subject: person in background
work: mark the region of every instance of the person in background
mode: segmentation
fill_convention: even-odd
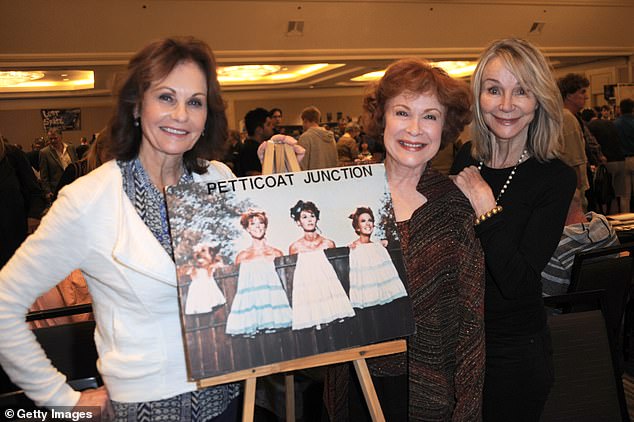
[[[240,158],[242,147],[242,142],[240,138],[240,132],[236,130],[229,130],[227,142],[226,147],[226,151],[225,156],[222,161],[232,170],[234,174],[242,174],[240,167]]]
[[[336,142],[333,133],[319,126],[321,112],[315,106],[310,106],[301,111],[301,119],[304,132],[299,136],[298,145],[305,149],[305,155],[300,164],[302,170],[310,170],[333,167],[337,167],[337,151]]]
[[[40,151],[40,177],[44,191],[51,200],[56,196],[56,189],[63,172],[70,163],[77,161],[77,155],[73,146],[69,144],[64,143],[62,139],[62,134],[59,128],[53,127],[48,130],[48,139],[51,143]]]
[[[43,138],[36,138],[31,145],[31,151],[27,152],[26,154],[30,164],[36,173],[39,179],[39,176],[40,150],[45,147],[45,142]]]
[[[283,115],[282,110],[278,108],[274,108],[269,111],[273,127],[273,133],[276,134],[284,134],[285,132],[284,128],[282,127],[282,123]]]
[[[360,126],[356,123],[350,121],[346,126],[344,135],[340,137],[336,144],[338,156],[338,165],[343,165],[352,163],[356,159],[358,158],[359,150],[357,143],[357,138],[361,132]]]
[[[486,339],[486,363],[483,402],[483,421],[538,421],[553,382],[552,349],[542,297],[541,273],[554,251],[561,235],[566,215],[576,184],[574,171],[557,158],[558,140],[562,122],[562,100],[548,63],[542,53],[527,41],[511,38],[496,41],[487,47],[480,57],[471,83],[475,104],[474,140],[465,144],[458,153],[451,171],[456,184],[468,199],[477,217],[475,229],[483,248],[486,262],[485,317]]]
[[[22,151],[10,144],[0,134],[0,260],[0,269],[5,265],[26,238],[28,233],[28,220],[31,201],[37,193],[42,195],[42,191],[25,155]]]
[[[634,100],[627,98],[620,102],[619,106],[621,115],[614,121],[619,137],[620,144],[625,157],[625,203],[624,208],[621,212],[625,213],[630,212],[630,204],[631,192],[634,187]]]
[[[561,159],[577,171],[577,194],[583,198],[584,209],[595,207],[590,182],[593,176],[592,167],[607,162],[600,146],[585,124],[579,114],[584,107],[588,97],[587,90],[590,84],[588,79],[582,75],[574,73],[570,73],[565,76],[556,80],[563,100],[564,113],[563,118],[563,128],[561,136]]]
[[[578,197],[573,197],[567,215],[564,229],[555,252],[541,274],[544,296],[560,295],[566,293],[570,284],[571,272],[576,253],[617,245],[619,241],[616,233],[605,216],[592,212],[584,214]]]
[[[250,176],[262,174],[262,166],[257,154],[258,147],[265,141],[269,139],[273,134],[272,122],[268,111],[262,108],[257,108],[247,112],[244,120],[248,135],[242,145],[239,157],[239,171],[238,176]]]
[[[482,388],[484,377],[484,263],[482,251],[473,229],[474,214],[467,200],[447,177],[434,170],[429,163],[441,146],[454,141],[471,118],[471,98],[466,84],[452,78],[443,70],[418,59],[404,59],[393,63],[364,99],[365,127],[369,135],[383,140],[386,151],[385,167],[407,274],[407,290],[412,303],[416,332],[408,338],[408,352],[367,360],[386,421],[429,421],[434,420],[477,421],[481,419]],[[348,367],[330,367],[326,384],[326,399],[331,420],[370,420],[359,389],[352,380],[347,384]],[[348,407],[339,398],[346,396],[349,390],[351,394]]]
[[[64,171],[55,190],[56,194],[54,198],[56,198],[59,191],[65,186],[73,182],[80,177],[85,175],[113,157],[109,155],[108,149],[104,148],[104,137],[99,137],[89,148],[86,154],[86,156],[78,161],[69,164]]]
[[[607,204],[607,213],[624,212],[629,212],[630,195],[626,185],[625,158],[619,139],[619,135],[613,120],[598,118],[590,120],[587,124],[588,128],[601,146],[602,151],[606,158],[606,167],[611,176],[615,199],[618,206],[614,206]]]
[[[610,106],[603,104],[605,105],[600,106],[600,110],[599,113],[598,118],[602,120],[612,120],[612,110]]]
[[[87,152],[89,147],[89,145],[88,141],[86,137],[82,136],[80,139],[80,144],[76,149],[76,153],[79,160],[83,158]]]
[[[102,418],[120,421],[162,420],[185,421],[236,421],[240,385],[226,384],[197,390],[197,384],[188,380],[177,293],[176,273],[163,193],[164,186],[195,182],[209,182],[234,176],[222,163],[201,159],[219,154],[226,139],[227,120],[216,72],[216,62],[210,49],[204,42],[188,37],[163,39],[150,43],[131,58],[105,142],[108,153],[114,158],[63,189],[35,233],[28,238],[0,272],[0,337],[0,363],[11,379],[39,406],[100,407]],[[44,354],[24,322],[26,310],[33,300],[77,267],[81,270],[90,289],[96,325],[95,341],[99,355],[99,370],[105,386],[80,392],[73,390]]]

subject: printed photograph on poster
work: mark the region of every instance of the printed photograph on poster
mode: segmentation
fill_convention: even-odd
[[[414,327],[401,250],[383,164],[375,164],[260,176],[168,187],[166,193],[168,214],[178,278],[178,290],[190,380],[196,380],[302,357],[404,337],[413,333]]]

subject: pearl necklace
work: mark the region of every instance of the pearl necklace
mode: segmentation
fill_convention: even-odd
[[[528,153],[529,152],[525,149],[520,156],[518,161],[513,168],[511,172],[503,185],[503,186],[500,192],[497,196],[496,201],[496,206],[497,206],[502,195],[508,188],[509,185],[515,173],[517,168],[524,158]],[[480,161],[478,166],[478,170],[481,171],[483,166],[483,162],[481,161]]]

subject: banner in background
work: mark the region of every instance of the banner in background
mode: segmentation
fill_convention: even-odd
[[[41,109],[41,113],[44,130],[47,131],[52,127],[60,128],[63,131],[81,130],[81,108],[75,108],[73,109]]]

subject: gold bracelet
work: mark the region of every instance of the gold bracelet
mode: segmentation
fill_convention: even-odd
[[[475,219],[475,225],[478,225],[486,220],[499,213],[502,212],[503,208],[501,205],[496,205],[494,208],[487,212],[481,215]]]

